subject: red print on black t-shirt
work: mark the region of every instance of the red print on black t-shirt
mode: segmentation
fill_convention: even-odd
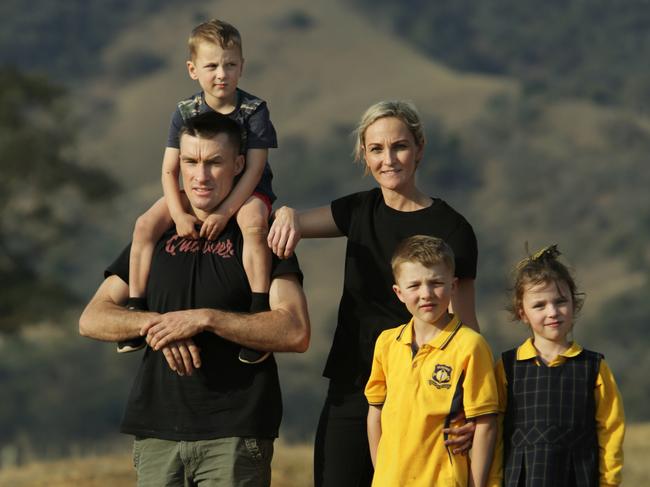
[[[210,253],[225,258],[229,258],[234,256],[234,250],[233,245],[230,239],[216,241],[198,240],[187,238],[183,238],[177,235],[174,235],[168,239],[165,245],[165,251],[173,256],[178,252],[185,253],[195,253],[200,252],[204,254]]]

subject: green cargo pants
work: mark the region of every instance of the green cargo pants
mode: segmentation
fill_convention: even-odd
[[[273,439],[263,439],[234,437],[209,440],[187,441],[171,441],[152,438],[138,438],[134,440],[133,459],[136,470],[138,487],[253,487],[269,487],[271,482],[271,462],[273,454]]]

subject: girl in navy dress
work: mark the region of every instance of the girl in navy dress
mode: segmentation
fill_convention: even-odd
[[[623,404],[612,373],[601,354],[584,349],[572,339],[574,320],[582,305],[583,299],[568,268],[557,259],[560,253],[553,244],[520,262],[516,269],[511,310],[514,318],[529,326],[532,336],[517,348],[504,352],[496,368],[502,415],[502,439],[497,445],[490,485],[537,487],[591,487],[620,485],[623,460],[622,446],[624,433]]]

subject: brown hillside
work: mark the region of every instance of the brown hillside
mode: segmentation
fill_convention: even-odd
[[[185,74],[186,36],[197,21],[217,16],[235,24],[242,31],[246,61],[241,87],[268,100],[281,147],[271,153],[271,164],[278,169],[291,149],[286,142],[295,137],[318,143],[352,145],[339,129],[352,127],[365,107],[382,98],[412,98],[423,114],[438,116],[449,129],[456,129],[470,147],[485,134],[479,123],[486,115],[485,102],[493,94],[517,91],[516,82],[501,78],[461,74],[433,62],[402,41],[374,25],[372,15],[353,10],[344,2],[252,1],[244,3],[226,0],[219,2],[192,2],[193,7],[168,9],[153,13],[148,20],[134,25],[104,51],[102,60],[105,76],[87,84],[78,99],[84,117],[92,107],[111,105],[97,120],[87,123],[80,143],[84,158],[109,169],[125,183],[126,193],[115,202],[118,217],[111,228],[117,241],[127,240],[135,217],[160,195],[159,169],[169,118],[177,100],[199,89]],[[502,261],[490,271],[501,274],[522,256],[524,241],[534,249],[556,241],[579,272],[580,285],[590,298],[582,316],[585,324],[598,317],[612,300],[644,284],[644,274],[631,272],[625,255],[590,245],[603,239],[593,217],[576,218],[568,231],[554,227],[548,207],[560,212],[572,206],[575,188],[553,187],[553,191],[537,192],[519,200],[506,198],[534,169],[532,161],[522,159],[520,181],[513,179],[513,164],[507,164],[508,151],[518,150],[516,140],[502,153],[493,148],[500,143],[491,141],[489,157],[478,150],[483,176],[482,186],[469,197],[450,201],[473,222],[479,238],[482,262],[486,262],[486,242],[503,251]],[[557,164],[560,183],[574,178],[583,193],[597,185],[593,205],[612,222],[627,222],[635,207],[625,200],[625,191],[610,182],[625,181],[619,173],[639,170],[631,162],[628,168],[598,154],[608,154],[607,126],[628,117],[639,123],[640,130],[650,132],[648,121],[612,108],[597,107],[590,103],[564,99],[542,104],[533,128],[522,135],[523,143]],[[330,342],[341,288],[344,241],[302,242],[299,249],[313,324],[312,348],[304,355],[281,355],[285,392],[324,387],[320,374]],[[487,336],[502,335],[510,347],[526,335],[524,327],[507,327],[502,298],[483,299],[478,282],[478,318]],[[116,74],[129,54],[138,51],[151,52],[167,61],[164,68],[126,83],[118,80]],[[519,128],[515,124],[507,128],[505,138]],[[579,339],[588,336],[587,327],[579,329]],[[502,125],[502,119],[492,118],[492,125]],[[281,192],[279,204],[290,196]],[[555,200],[566,202],[565,207],[554,205]],[[479,279],[487,273],[479,267]],[[332,164],[350,164],[347,159]],[[276,187],[283,185],[278,177]]]
[[[105,50],[103,60],[106,75],[90,84],[82,96],[85,106],[94,106],[103,100],[113,105],[113,111],[103,118],[101,124],[90,124],[83,138],[83,154],[109,167],[131,186],[158,180],[159,166],[170,116],[177,100],[194,92],[198,86],[186,76],[186,37],[198,18],[221,17],[239,27],[243,37],[246,62],[241,87],[267,99],[281,142],[292,135],[316,140],[326,138],[331,127],[352,125],[366,107],[379,99],[408,98],[416,102],[422,112],[439,115],[450,125],[455,126],[469,121],[479,113],[487,97],[496,92],[513,88],[513,84],[504,80],[480,76],[460,75],[438,65],[416,52],[408,45],[374,27],[370,16],[364,16],[338,1],[305,3],[294,0],[264,1],[239,2],[229,0],[220,2],[205,2],[198,8],[169,9],[156,13],[146,22],[135,25]],[[166,67],[153,74],[124,85],[114,79],[118,65],[131,51],[150,51],[166,60]],[[303,28],[296,26],[296,17],[309,25]]]
[[[156,13],[146,22],[135,25],[104,51],[105,76],[90,83],[81,98],[83,108],[107,102],[114,108],[101,120],[87,125],[81,139],[82,155],[107,168],[121,180],[129,192],[118,201],[120,217],[113,228],[119,239],[127,239],[136,216],[161,194],[159,168],[170,116],[177,100],[198,90],[198,85],[188,78],[185,67],[187,35],[199,18],[220,17],[236,25],[242,32],[246,62],[241,87],[267,99],[280,140],[280,149],[271,153],[271,165],[282,164],[283,141],[293,136],[316,141],[326,139],[337,126],[352,127],[365,108],[379,99],[404,98],[413,100],[424,114],[438,115],[448,126],[455,127],[470,123],[480,114],[487,97],[504,90],[514,90],[515,84],[503,79],[460,74],[439,65],[421,55],[410,46],[375,27],[371,17],[352,10],[342,2],[250,1],[243,10],[241,2],[228,0],[217,3],[207,1],[194,9],[169,9]],[[340,293],[344,242],[340,241],[303,242],[300,249],[314,329],[311,351],[301,356],[282,356],[287,364],[312,364],[314,377],[318,378],[331,340],[330,330]],[[114,75],[121,61],[133,50],[153,52],[166,60],[166,66],[155,73],[125,84],[117,82]],[[308,19],[309,28],[292,27],[292,18]],[[338,135],[332,143],[351,145],[347,137]]]

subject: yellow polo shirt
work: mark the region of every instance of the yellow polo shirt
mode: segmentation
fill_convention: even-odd
[[[493,369],[493,359],[489,346],[480,334],[465,326],[454,316],[442,332],[418,350],[416,356],[412,355],[413,322],[385,331],[377,338],[371,374],[365,390],[366,397],[370,405],[383,405],[381,416],[381,436],[378,447],[373,487],[420,486],[468,486],[468,467],[467,456],[452,454],[443,443],[445,439],[442,430],[458,409],[464,409],[467,419],[498,412],[498,397]]]
[[[594,390],[596,410],[596,419],[599,448],[599,468],[600,478],[599,483],[601,487],[618,486],[621,482],[621,474],[623,463],[623,443],[625,427],[625,420],[622,400],[613,375],[605,360],[601,360]],[[501,486],[503,474],[503,414],[499,414],[497,441],[493,463],[488,484],[491,487]],[[504,413],[507,407],[507,379],[501,358],[496,365],[496,375],[500,406],[500,412]],[[537,351],[534,346],[532,338],[528,338],[522,345],[517,348],[516,360],[528,360],[535,357],[538,366],[539,362]],[[583,349],[579,344],[573,342],[569,348],[547,365],[551,367],[555,367],[580,354]]]

